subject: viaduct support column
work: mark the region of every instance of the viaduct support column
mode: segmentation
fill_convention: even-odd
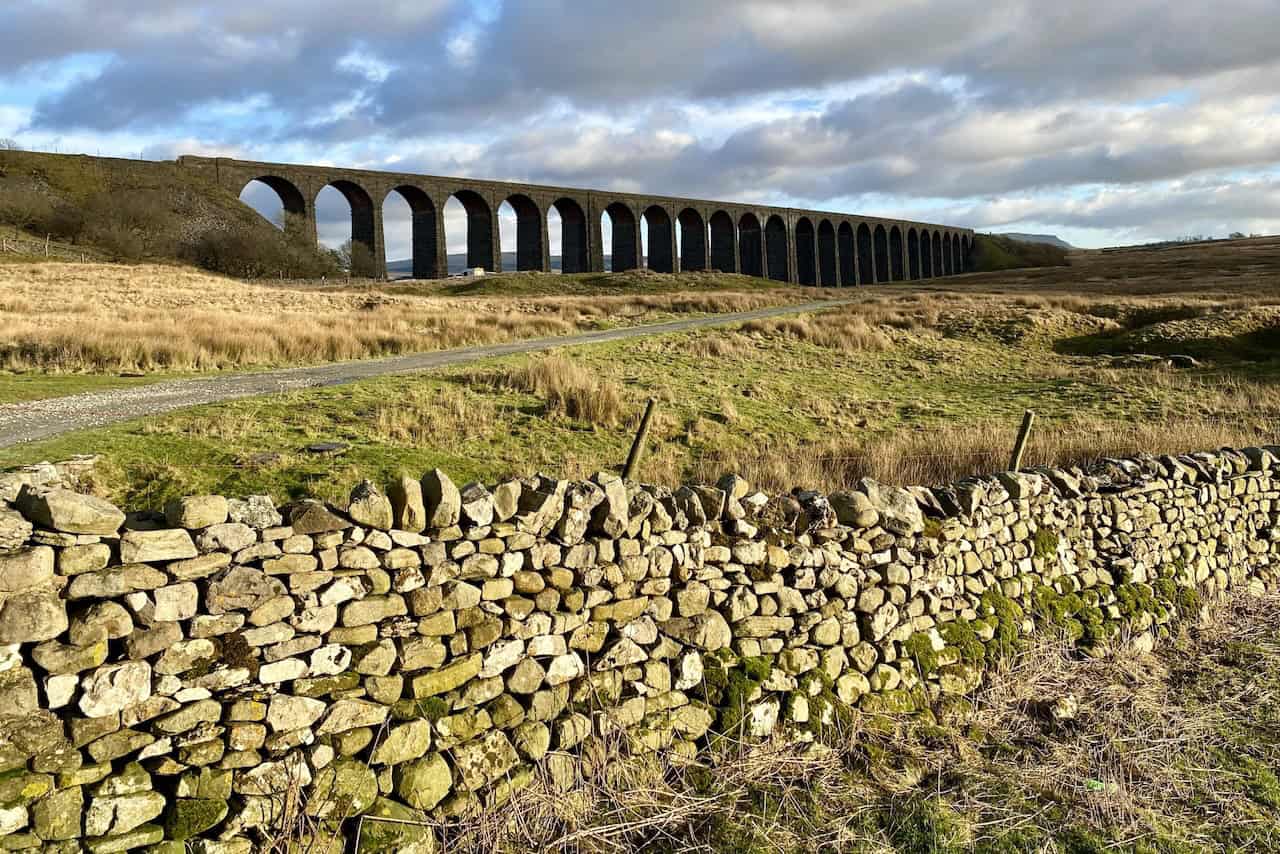
[[[484,256],[480,266],[484,266],[488,271],[499,273],[503,271],[498,210],[501,200],[497,200],[497,204],[489,203],[487,216],[488,222],[487,226],[490,239],[487,246],[476,247]]]
[[[910,251],[909,230],[906,226],[899,226],[899,230],[901,235],[901,247],[902,263],[903,281],[911,281]]]
[[[595,196],[588,196],[585,207],[585,214],[588,220],[585,230],[588,242],[588,271],[594,273],[605,273],[602,223],[603,213]]]
[[[438,279],[447,278],[449,274],[448,261],[448,251],[445,228],[444,213],[444,204],[447,200],[447,196],[443,201],[437,202],[433,199],[433,210],[430,215],[433,220],[432,234],[429,239],[434,243],[434,250],[431,255],[431,270],[430,277]]]
[[[540,233],[539,244],[541,249],[539,270],[546,273],[551,271],[549,239],[549,229],[547,215],[547,211],[539,205],[540,221],[539,227]]]
[[[371,236],[372,266],[371,274],[374,279],[381,280],[387,279],[387,273],[385,243],[384,220],[382,205],[374,204],[371,213],[372,232]]]
[[[799,283],[798,266],[798,256],[796,234],[796,226],[797,218],[793,212],[788,212],[786,219],[787,226],[786,233],[786,252],[788,261],[787,278],[788,283],[794,286]]]

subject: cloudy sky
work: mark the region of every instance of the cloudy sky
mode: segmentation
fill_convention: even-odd
[[[196,153],[612,188],[854,211],[971,226],[983,230],[1052,232],[1085,247],[1200,234],[1280,231],[1280,12],[1274,0],[1066,0],[895,0],[648,0],[643,3],[584,0],[207,0],[6,0],[0,7],[0,134],[27,148],[154,158]],[[322,197],[323,239],[339,243],[347,234],[345,202],[331,189]],[[397,197],[388,203],[390,256],[408,254],[407,211]],[[460,220],[450,220],[451,251],[461,251]]]

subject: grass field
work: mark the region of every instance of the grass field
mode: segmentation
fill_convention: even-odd
[[[969,473],[1002,469],[1024,408],[1039,415],[1026,462],[1081,462],[1106,454],[1171,451],[1275,441],[1280,425],[1279,369],[1269,345],[1278,320],[1271,271],[1280,268],[1280,241],[1253,241],[1193,250],[1084,255],[1069,268],[970,276],[942,283],[860,289],[856,306],[710,331],[567,349],[549,355],[513,357],[472,366],[204,407],[0,452],[0,465],[86,452],[104,454],[103,488],[131,505],[202,490],[342,497],[353,480],[442,466],[464,481],[546,469],[570,475],[617,467],[626,455],[636,419],[648,396],[660,401],[650,450],[640,474],[650,480],[712,479],[733,470],[770,489],[843,487],[866,475],[902,483],[940,483]],[[505,297],[462,305],[556,325],[620,322],[585,298]],[[601,298],[597,306],[651,303],[654,313],[701,300],[700,308],[772,295],[713,294]],[[285,290],[270,299],[342,306],[366,295]],[[350,448],[335,458],[310,456],[301,449],[317,439],[344,441]],[[1193,354],[1196,367],[1172,367],[1162,355]],[[219,297],[233,304],[242,297],[231,291]],[[517,306],[556,306],[519,312]]]
[[[152,380],[183,373],[201,373],[310,364],[402,354],[624,326],[682,316],[737,311],[815,299],[815,291],[764,286],[759,279],[715,274],[656,276],[638,271],[613,277],[512,275],[485,279],[489,295],[441,297],[423,283],[305,282],[246,282],[175,266],[45,263],[0,266],[0,403],[118,385],[119,373],[139,373]],[[593,278],[608,278],[607,294],[588,297],[573,294],[591,290]]]

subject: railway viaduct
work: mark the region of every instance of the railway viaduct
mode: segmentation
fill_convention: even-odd
[[[974,237],[972,230],[950,226],[818,211],[604,191],[387,172],[185,156],[176,161],[179,168],[193,171],[238,196],[249,182],[259,180],[276,191],[286,212],[286,227],[303,231],[313,242],[316,238],[315,200],[322,189],[332,185],[344,195],[351,208],[353,241],[368,248],[375,269],[363,271],[379,278],[386,275],[382,204],[390,193],[400,193],[412,210],[413,278],[441,278],[448,274],[443,213],[448,198],[456,197],[467,210],[467,266],[503,271],[497,210],[506,201],[517,215],[517,270],[550,271],[548,212],[554,207],[561,219],[562,270],[567,273],[605,271],[602,217],[608,214],[612,225],[612,270],[622,271],[643,265],[641,226],[647,224],[648,268],[658,272],[717,269],[802,285],[834,287],[950,276],[967,270]]]

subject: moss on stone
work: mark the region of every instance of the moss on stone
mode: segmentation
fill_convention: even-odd
[[[975,627],[971,622],[960,620],[954,620],[939,627],[939,632],[946,644],[956,649],[962,662],[981,665],[986,660],[986,647],[977,634]]]
[[[1016,602],[995,589],[990,589],[981,596],[981,604],[994,624],[994,636],[987,644],[989,654],[987,660],[1002,660],[1014,654],[1021,646],[1021,625],[1024,615],[1022,609]]]
[[[936,672],[938,668],[938,656],[933,647],[933,642],[929,633],[917,632],[903,643],[903,652],[905,656],[913,660],[922,676],[927,676]]]
[[[1056,561],[1060,538],[1057,532],[1047,528],[1037,528],[1033,538],[1034,556],[1039,559],[1049,561]]]
[[[220,823],[228,813],[228,803],[220,799],[190,798],[181,798],[172,801],[163,819],[163,824],[166,839],[181,841],[193,838]]]

